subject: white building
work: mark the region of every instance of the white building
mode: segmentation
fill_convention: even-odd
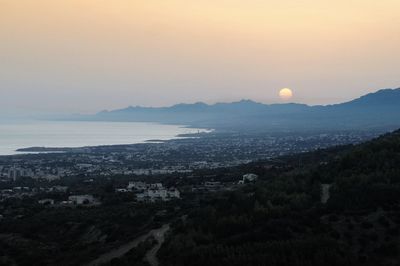
[[[129,182],[128,186],[127,187],[128,190],[145,190],[147,187],[146,183],[138,181],[139,182]]]
[[[72,202],[72,203],[76,205],[91,204],[95,202],[95,200],[93,196],[91,195],[72,195],[74,196],[69,196],[68,200]]]
[[[243,175],[243,179],[242,180],[244,183],[249,182],[253,182],[257,181],[258,177],[258,175],[250,173],[251,174],[247,174]]]
[[[39,204],[48,205],[54,205],[54,200],[52,199],[43,199],[38,201]]]
[[[163,185],[160,183],[153,183],[155,184],[150,184],[150,188],[153,189],[158,189],[156,190],[163,189]]]
[[[152,199],[158,199],[165,200],[167,198],[168,194],[167,195],[167,190],[163,189],[150,189],[146,191],[148,197]]]
[[[34,175],[33,171],[29,169],[20,168],[16,167],[13,167],[9,169],[8,173],[8,177],[14,180],[15,182],[17,178],[24,177],[33,177]]]
[[[146,190],[142,193],[138,193],[136,196],[138,201],[148,201],[152,202],[159,201],[168,201],[172,199],[179,199],[180,197],[180,192],[176,189],[170,189],[168,190],[163,188],[161,189],[150,189]]]
[[[179,190],[175,189],[171,189],[167,191],[169,199],[170,198],[180,198],[180,194]]]

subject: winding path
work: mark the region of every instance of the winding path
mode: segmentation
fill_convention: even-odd
[[[166,225],[165,225],[152,235],[156,239],[157,243],[154,247],[147,252],[145,257],[151,266],[158,266],[159,264],[159,262],[157,256],[156,256],[158,251],[165,240],[165,234],[170,228],[168,224]]]
[[[165,224],[160,228],[152,230],[149,232],[136,238],[130,242],[115,249],[114,249],[107,253],[103,254],[96,259],[85,265],[88,266],[98,266],[111,261],[112,259],[122,257],[127,253],[133,248],[137,247],[140,243],[144,241],[151,236],[152,236],[157,240],[157,244],[150,250],[146,254],[146,258],[152,266],[158,266],[158,260],[156,254],[164,241],[164,237],[165,233],[169,230],[169,224]]]
[[[331,184],[322,184],[321,186],[322,190],[321,199],[321,203],[326,204],[330,198],[330,192]]]

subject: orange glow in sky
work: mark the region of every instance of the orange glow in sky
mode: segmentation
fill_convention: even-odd
[[[0,106],[53,110],[59,108],[66,111],[91,111],[137,104],[158,106],[182,102],[204,101],[209,102],[238,100],[248,98],[264,102],[280,101],[275,91],[291,83],[296,89],[295,101],[310,103],[330,103],[347,100],[365,93],[386,87],[398,87],[400,74],[400,1],[396,0],[297,0],[112,0],[0,0],[0,89],[5,98],[0,96]],[[89,104],[83,100],[93,96],[93,101]],[[20,95],[26,95],[26,101]]]

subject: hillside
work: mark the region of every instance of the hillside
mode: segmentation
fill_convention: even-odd
[[[400,246],[400,130],[367,143],[355,146],[341,147],[283,158],[280,163],[262,162],[247,166],[246,170],[260,174],[260,179],[257,183],[248,185],[236,191],[218,193],[211,197],[204,198],[197,208],[191,209],[188,219],[176,223],[173,232],[159,254],[165,265],[307,265],[398,265]],[[327,193],[326,205],[321,202],[322,189]]]

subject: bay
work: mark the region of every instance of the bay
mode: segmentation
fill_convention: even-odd
[[[11,121],[3,122],[0,122],[0,155],[8,155],[21,154],[21,152],[16,152],[16,149],[32,147],[51,147],[55,148],[64,147],[78,147],[108,145],[130,144],[143,143],[149,140],[167,140],[179,138],[179,134],[188,134],[208,131],[203,129],[189,128],[179,125],[170,125],[153,123],[133,122],[104,122],[72,121]]]

